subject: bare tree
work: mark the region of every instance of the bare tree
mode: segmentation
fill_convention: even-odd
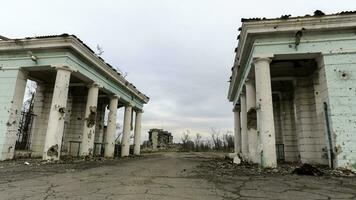
[[[230,151],[234,149],[234,139],[233,134],[232,136],[230,132],[226,132],[223,136],[223,147],[224,151]]]
[[[116,124],[116,128],[117,136],[115,140],[116,145],[117,144],[121,144],[121,137],[122,133],[123,133],[121,129],[122,129],[121,124],[117,122]]]
[[[181,138],[182,145],[181,148],[182,146],[181,150],[184,151],[190,151],[194,149],[194,143],[195,142],[191,141],[190,135],[189,137],[190,133],[190,132],[188,129],[186,132],[184,132],[182,137]]]
[[[32,81],[28,81],[26,84],[25,97],[24,96],[23,108],[22,108],[24,112],[32,112],[34,102],[34,98],[36,91],[37,86],[36,82]]]
[[[202,138],[201,134],[197,133],[196,132],[195,142],[194,140],[195,146],[195,151],[200,151],[201,140]]]
[[[211,128],[211,134],[213,142],[214,148],[216,150],[222,150],[223,145],[222,142],[221,138],[220,137],[220,131],[214,128]]]

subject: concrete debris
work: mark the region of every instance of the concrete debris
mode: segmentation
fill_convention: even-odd
[[[242,157],[237,157],[232,160],[226,156],[223,158],[216,158],[204,164],[207,168],[214,169],[214,173],[218,173],[220,175],[225,175],[229,176],[236,175],[246,175],[250,176],[261,175],[305,175],[317,176],[338,177],[355,177],[356,173],[352,172],[351,170],[341,169],[331,169],[327,166],[314,166],[309,164],[305,164],[298,166],[294,163],[281,163],[275,168],[262,168],[257,164],[253,164],[240,159]],[[240,160],[240,164],[235,163]]]
[[[241,163],[241,159],[237,156],[236,155],[233,159],[233,163],[236,164],[240,164]]]
[[[322,176],[324,173],[317,168],[309,164],[304,164],[299,167],[295,168],[292,173],[294,174],[301,175],[318,176]]]
[[[30,165],[30,163],[28,162],[24,162],[25,165]]]

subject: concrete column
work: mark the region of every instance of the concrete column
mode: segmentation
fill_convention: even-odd
[[[19,122],[21,118],[21,113],[23,102],[27,79],[27,74],[23,70],[0,70],[0,100],[1,104],[0,109],[0,160],[12,159],[14,156],[15,147],[19,125]]]
[[[72,70],[67,67],[58,67],[57,70],[56,79],[54,87],[53,94],[50,111],[49,113],[48,126],[46,131],[45,142],[42,158],[45,160],[53,159],[54,160],[58,160],[60,156],[62,141],[64,130],[65,113],[67,104],[69,84],[70,80],[70,77]]]
[[[99,89],[99,85],[94,83],[89,87],[88,92],[86,107],[85,114],[85,119],[83,127],[82,141],[81,145],[80,154],[82,156],[92,156],[93,152],[95,135],[95,129],[97,110],[98,95]]]
[[[130,133],[131,123],[132,107],[131,105],[127,105],[126,107],[125,105],[124,120],[123,133],[122,137],[121,146],[121,157],[129,156],[130,144]]]
[[[247,127],[248,141],[249,145],[248,148],[250,161],[254,163],[258,163],[259,161],[257,154],[256,156],[257,148],[257,133],[255,121],[255,117],[256,99],[256,95],[255,84],[253,80],[248,80],[245,82],[246,90],[246,104],[248,116],[247,117],[247,122],[248,126]]]
[[[108,122],[105,140],[105,157],[109,157],[110,158],[114,157],[115,143],[116,123],[117,116],[118,98],[117,96],[113,96],[110,100],[109,109],[110,110],[108,116]]]
[[[135,125],[134,136],[134,155],[140,155],[141,136],[141,127],[142,111],[136,111]]]
[[[273,113],[272,91],[271,88],[270,65],[271,59],[267,58],[258,58],[254,60],[255,71],[256,87],[256,93],[257,113],[258,131],[260,142],[260,152],[261,165],[264,167],[276,167],[277,163],[276,155],[275,138],[274,118]]]
[[[248,147],[249,149],[247,130],[247,112],[246,101],[246,97],[244,93],[243,92],[240,96],[241,112],[241,151],[244,158],[244,159],[248,159]]]
[[[238,105],[233,109],[234,115],[234,153],[237,154],[241,152],[241,129],[240,112],[240,106]]]

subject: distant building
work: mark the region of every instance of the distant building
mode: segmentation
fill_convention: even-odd
[[[150,129],[149,132],[149,140],[153,150],[155,151],[159,149],[163,149],[167,147],[172,144],[173,144],[173,137],[171,133],[162,129]]]

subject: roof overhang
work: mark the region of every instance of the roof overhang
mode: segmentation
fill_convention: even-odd
[[[16,52],[17,51],[37,50],[58,49],[70,49],[81,56],[85,61],[92,64],[93,66],[120,85],[125,88],[144,103],[148,103],[149,98],[138,90],[134,85],[129,82],[118,72],[109,64],[105,62],[102,58],[96,55],[88,46],[83,43],[80,39],[73,35],[63,34],[64,35],[38,37],[17,39],[1,40],[0,43],[0,52],[7,51],[7,52],[12,51]]]
[[[248,61],[255,40],[261,37],[275,36],[277,34],[294,34],[299,31],[316,32],[320,32],[332,30],[342,30],[356,28],[356,13],[344,15],[329,15],[321,16],[299,17],[284,19],[249,20],[242,23],[242,25],[238,45],[236,52],[228,94],[228,100],[233,102],[238,88],[237,80],[242,77],[241,76],[243,70]]]

